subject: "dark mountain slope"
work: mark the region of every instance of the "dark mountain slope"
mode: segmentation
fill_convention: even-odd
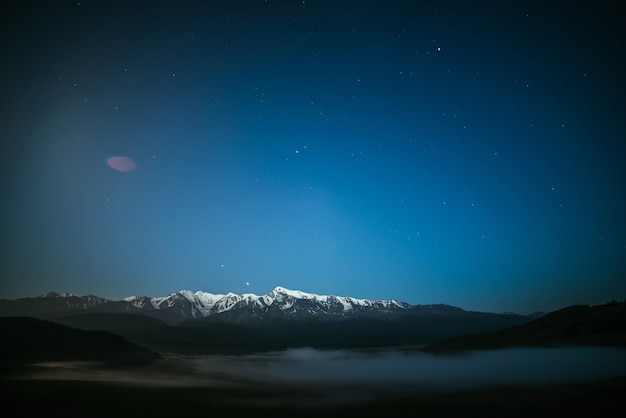
[[[166,323],[150,316],[132,313],[85,313],[54,318],[52,321],[58,323],[82,330],[99,330],[112,331],[144,329],[161,329],[169,327]]]
[[[3,342],[0,346],[0,360],[2,368],[33,363],[49,361],[95,361],[113,364],[138,364],[150,362],[159,358],[158,354],[130,343],[119,336],[105,331],[84,331],[42,320],[26,317],[6,317],[0,319],[0,333],[3,337]]]
[[[465,335],[428,346],[423,350],[431,352],[441,352],[488,349],[497,349],[515,347],[550,347],[575,345],[580,346],[615,346],[626,347],[626,302],[614,302],[603,305],[591,306],[573,306],[561,309],[529,322],[494,332]]]
[[[131,341],[161,351],[186,351],[198,353],[264,351],[306,346],[323,349],[348,348],[368,348],[407,345],[420,345],[472,332],[490,331],[525,322],[527,318],[522,316],[467,312],[457,308],[441,307],[437,309],[427,308],[416,308],[402,315],[375,315],[331,320],[279,314],[232,323],[232,312],[225,312],[200,319],[190,320],[163,330],[119,332]]]

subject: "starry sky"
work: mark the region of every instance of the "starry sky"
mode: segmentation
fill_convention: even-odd
[[[526,313],[580,303],[593,304],[626,299],[626,42],[623,7],[616,1],[260,1],[58,1],[3,2],[1,33],[0,158],[0,297],[11,298],[61,291],[118,299],[130,295],[162,296],[179,290],[265,294],[278,285],[307,292],[380,299],[392,298],[415,304],[445,303],[471,310]]]

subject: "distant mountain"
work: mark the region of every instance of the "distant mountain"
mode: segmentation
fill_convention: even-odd
[[[231,292],[225,295],[202,292],[179,291],[164,297],[128,297],[119,301],[111,301],[91,295],[87,296],[54,293],[38,297],[13,300],[0,300],[0,316],[17,315],[40,317],[85,330],[105,330],[114,332],[135,343],[162,352],[208,353],[221,352],[245,352],[307,346],[319,348],[358,348],[403,345],[419,345],[473,332],[486,332],[526,322],[531,319],[521,315],[472,312],[448,305],[412,305],[394,300],[372,300],[347,297],[319,295],[277,287],[267,295],[261,296],[251,294],[237,295]]]
[[[15,299],[17,300],[0,299],[0,316],[16,316],[20,315],[38,317],[47,317],[74,311],[78,311],[95,308],[103,305],[111,301],[92,295],[80,296],[70,293],[60,293],[52,292],[38,297]]]
[[[38,297],[12,300],[0,299],[0,316],[23,315],[47,318],[74,315],[80,313],[132,313],[150,316],[172,325],[181,323],[185,321],[208,318],[212,321],[236,323],[260,320],[299,320],[312,319],[325,321],[342,320],[352,318],[379,319],[402,316],[459,316],[472,314],[461,309],[446,305],[412,305],[394,300],[374,300],[335,296],[325,296],[277,287],[266,295],[260,296],[252,294],[215,294],[182,290],[164,297],[131,296],[116,302],[92,295],[80,296],[70,293],[51,293]]]
[[[28,317],[6,317],[0,319],[0,334],[3,338],[3,342],[0,346],[0,369],[6,369],[10,367],[32,363],[52,361],[97,361],[112,364],[140,364],[150,362],[160,357],[157,353],[130,343],[119,336],[105,331],[83,331],[47,321]]]
[[[626,347],[626,302],[612,302],[604,305],[590,306],[570,306],[548,314],[526,323],[491,332],[465,335],[430,345],[423,350],[439,353],[456,351],[490,349],[498,349],[516,347],[546,347],[575,345],[580,346],[617,346]]]
[[[370,300],[336,296],[323,296],[277,287],[266,295],[260,296],[249,294],[238,295],[233,293],[224,294],[214,294],[203,292],[192,292],[183,290],[165,297],[154,298],[138,297],[125,298],[124,301],[136,308],[144,310],[146,314],[158,310],[171,312],[168,319],[174,317],[173,312],[178,313],[175,323],[185,320],[211,317],[211,319],[228,322],[246,322],[251,320],[287,318],[292,319],[309,319],[313,318],[323,320],[341,319],[363,315],[391,314],[411,308],[408,304],[392,300]]]

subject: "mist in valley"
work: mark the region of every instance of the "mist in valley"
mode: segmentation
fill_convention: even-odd
[[[404,386],[413,390],[451,390],[499,385],[515,386],[557,384],[603,379],[626,375],[626,350],[614,348],[578,348],[514,349],[468,352],[450,355],[435,355],[412,351],[391,351],[363,352],[344,350],[318,350],[310,348],[297,348],[284,351],[231,356],[223,355],[186,357],[168,356],[152,365],[136,369],[109,369],[97,367],[95,363],[43,363],[25,378],[96,380],[104,382],[159,386],[231,386],[300,387],[333,390],[338,387],[392,388],[396,390]]]

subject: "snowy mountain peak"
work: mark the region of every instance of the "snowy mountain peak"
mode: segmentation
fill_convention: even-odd
[[[388,313],[409,308],[410,305],[393,300],[371,300],[346,297],[321,295],[295,290],[291,290],[281,286],[277,286],[268,294],[260,296],[249,293],[241,295],[230,292],[226,294],[215,294],[199,291],[182,290],[163,297],[154,297],[150,298],[131,296],[121,300],[136,309],[174,312],[183,319],[192,319],[203,318],[218,314],[228,313],[229,317],[237,316],[244,320],[250,317],[260,318],[269,313],[278,314],[288,314],[292,317],[342,317],[367,312]]]
[[[279,286],[275,287],[267,296],[276,297],[287,296],[292,297],[298,299],[313,299],[326,298],[326,296],[322,296],[314,294],[304,292],[296,290],[292,290]]]
[[[50,292],[48,293],[40,296],[40,298],[61,298],[78,297],[78,296],[72,293],[58,292]]]

